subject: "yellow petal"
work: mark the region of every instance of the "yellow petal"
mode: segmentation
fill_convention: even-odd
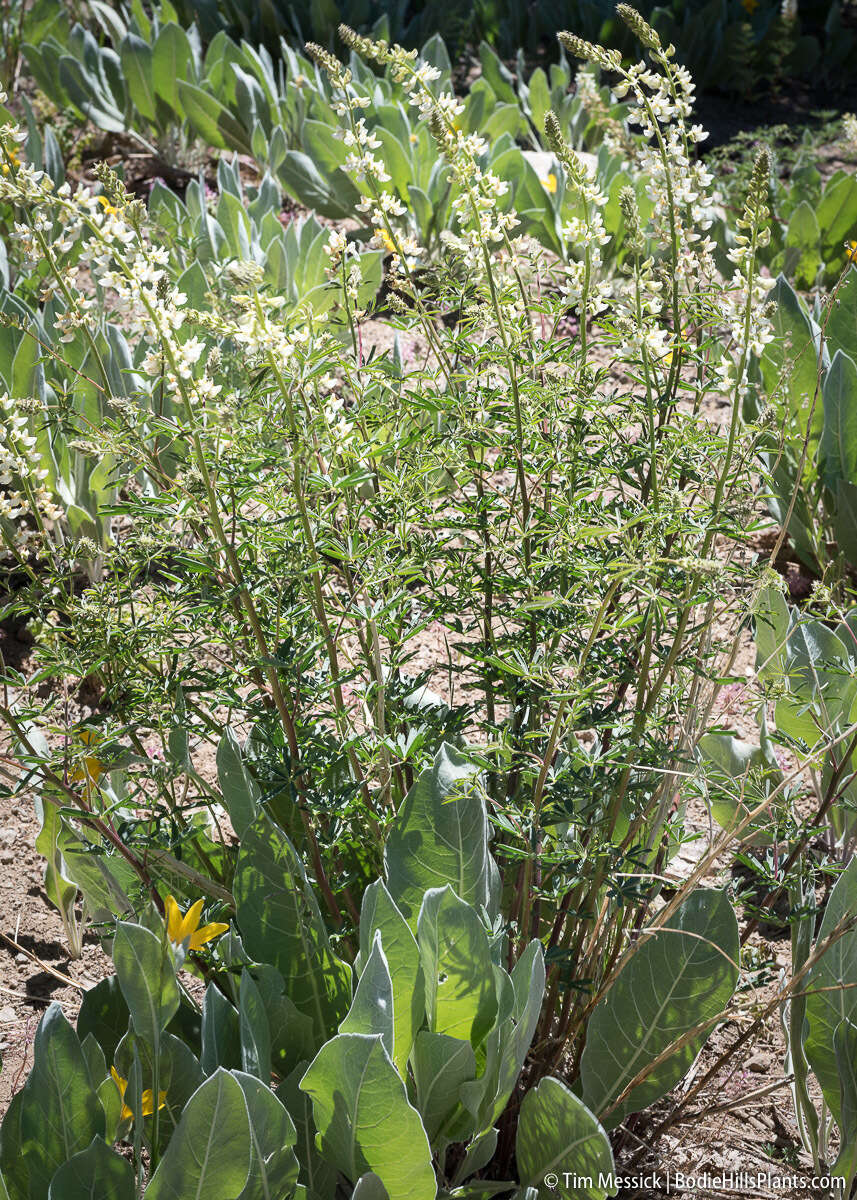
[[[165,904],[165,912],[167,919],[167,931],[170,941],[177,942],[181,941],[180,933],[182,926],[182,914],[177,903],[171,894],[166,897]]]
[[[203,906],[203,899],[199,898],[189,909],[185,915],[181,925],[179,936],[176,940],[182,942],[186,939],[191,939],[198,927]]]
[[[111,1076],[119,1091],[121,1096],[123,1096],[127,1087],[127,1080],[120,1076],[114,1065],[112,1066],[110,1072]]]
[[[189,947],[190,950],[198,950],[207,942],[219,936],[228,930],[229,925],[222,923],[210,923],[197,930],[191,937]]]

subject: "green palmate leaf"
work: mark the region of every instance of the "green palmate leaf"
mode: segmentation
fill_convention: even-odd
[[[317,1039],[322,1040],[344,1017],[351,1001],[351,969],[333,954],[319,909],[300,859],[288,838],[263,814],[245,832],[235,872],[234,894],[237,908],[237,920],[248,952],[259,961],[274,964],[282,974],[287,994],[299,1011],[312,1018]]]
[[[825,377],[822,394],[824,422],[819,449],[820,466],[825,485],[834,491],[840,479],[857,485],[857,366],[852,358],[841,350],[837,350]],[[857,350],[857,331],[855,331],[855,350]]]
[[[227,728],[218,746],[217,753],[218,782],[223,796],[223,800],[237,835],[240,839],[259,814],[260,803],[260,788],[252,778],[244,765],[239,745],[233,731]]]
[[[739,949],[737,919],[724,891],[698,889],[679,907],[664,927],[648,938],[630,960],[590,1018],[581,1066],[584,1103],[599,1116],[610,1110],[604,1122],[611,1129],[629,1113],[641,1110],[666,1093],[685,1074],[713,1028],[712,1019],[722,1012],[731,997],[737,981]],[[680,1039],[698,1029],[692,1037],[662,1061],[624,1095],[634,1079]]]
[[[248,1110],[253,1159],[248,1180],[237,1200],[288,1200],[296,1188],[299,1168],[294,1149],[296,1138],[295,1125],[284,1106],[267,1084],[247,1073],[235,1071],[234,1075],[243,1091]]]
[[[563,1196],[566,1200],[600,1200],[616,1191],[613,1181],[614,1166],[611,1147],[603,1128],[581,1100],[557,1079],[547,1077],[527,1093],[521,1105],[516,1144],[516,1155],[522,1188],[532,1187],[541,1200]]]
[[[105,1134],[105,1115],[90,1080],[87,1065],[77,1036],[57,1004],[52,1004],[41,1021],[35,1037],[33,1069],[24,1087],[4,1120],[0,1165],[16,1200],[42,1200],[48,1193],[52,1178],[62,1164],[89,1145],[95,1137]]]
[[[222,1068],[203,1083],[189,1099],[176,1129],[145,1193],[146,1200],[188,1200],[192,1197],[208,1200],[233,1200],[242,1193],[250,1175],[252,1155],[248,1110],[243,1091],[237,1079]]]
[[[380,933],[392,985],[394,1030],[392,1058],[403,1078],[407,1062],[417,1030],[423,1022],[425,1011],[425,993],[419,947],[408,925],[382,881],[378,880],[365,890],[362,902],[360,924],[360,957],[365,960],[370,952],[376,934]]]
[[[493,1026],[498,1012],[498,999],[487,933],[474,909],[458,897],[451,886],[427,891],[419,914],[418,935],[426,995],[426,1012],[430,1030],[472,1042],[474,1048],[479,1046]]]
[[[417,1036],[412,1055],[412,1060],[417,1096],[417,1104],[427,1136],[434,1147],[439,1138],[451,1139],[456,1130],[455,1115],[461,1112],[460,1089],[462,1083],[475,1079],[477,1071],[476,1058],[470,1042],[422,1030]]]
[[[165,934],[160,937],[143,926],[128,922],[118,922],[113,946],[113,959],[119,984],[137,1034],[153,1048],[156,1054],[162,1031],[178,1009],[180,998],[172,952]]]
[[[369,1170],[378,1176],[391,1200],[434,1200],[437,1187],[431,1160],[431,1150],[418,1113],[409,1103],[404,1084],[378,1036],[346,1033],[337,1035],[322,1047],[299,1084],[310,1097],[322,1152],[353,1184]]]
[[[828,1106],[841,1127],[842,1117],[839,1072],[836,1059],[835,1032],[843,1020],[857,1025],[857,929],[851,928],[832,944],[805,977],[807,1032],[805,1043],[806,1057],[817,1078]],[[857,857],[841,873],[829,897],[817,938],[817,944],[824,942],[840,927],[845,928],[857,912]]]
[[[95,1137],[88,1147],[74,1155],[58,1169],[52,1180],[48,1194],[48,1200],[136,1200],[135,1176],[131,1163],[109,1147],[101,1137]]]
[[[492,917],[497,913],[497,869],[489,850],[488,822],[477,769],[452,746],[444,742],[431,767],[422,772],[408,793],[391,828],[385,850],[386,883],[391,896],[411,927],[415,927],[425,891],[450,884],[461,899],[477,908],[486,908]]]
[[[339,1033],[349,1032],[379,1035],[388,1054],[392,1057],[394,1036],[394,1011],[393,988],[389,968],[382,946],[381,931],[376,931],[371,951],[363,966],[353,1000],[348,1013],[340,1025]]]

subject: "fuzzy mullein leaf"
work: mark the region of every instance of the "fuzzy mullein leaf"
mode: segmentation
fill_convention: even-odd
[[[613,1128],[629,1113],[639,1111],[667,1093],[687,1072],[713,1028],[713,1020],[725,1009],[734,991],[738,975],[739,942],[736,915],[725,892],[701,888],[691,893],[662,928],[654,932],[631,958],[591,1015],[581,1065],[582,1095],[588,1108],[603,1119],[607,1128]],[[616,1104],[633,1080],[673,1046],[674,1050]],[[678,1047],[673,1045],[699,1027],[699,1031]]]
[[[377,880],[365,890],[362,902],[360,924],[360,950],[362,960],[368,957],[376,935],[380,934],[392,985],[394,1031],[392,1057],[400,1073],[404,1079],[407,1061],[417,1032],[423,1022],[425,1014],[425,992],[419,947],[410,928],[381,880]]]
[[[233,1200],[243,1191],[251,1171],[252,1151],[248,1109],[241,1086],[234,1076],[219,1068],[190,1097],[164,1154],[146,1190],[146,1200],[186,1200],[190,1196],[205,1196],[206,1200]]]
[[[247,951],[259,961],[274,964],[283,976],[286,994],[300,1011],[312,1019],[317,1042],[342,1020],[351,1002],[351,968],[333,954],[326,928],[300,858],[291,842],[264,813],[247,829],[242,842],[235,874],[234,890],[238,923]]]
[[[580,1099],[559,1080],[548,1076],[526,1094],[521,1105],[516,1142],[516,1155],[522,1187],[534,1188],[539,1200],[560,1197],[564,1200],[600,1200],[616,1191],[612,1183],[614,1168],[612,1151],[604,1129]],[[605,1177],[609,1181],[605,1184],[598,1181]]]
[[[314,1118],[324,1156],[353,1183],[369,1170],[379,1177],[391,1200],[435,1200],[437,1189],[430,1146],[419,1115],[408,1101],[405,1086],[378,1036],[350,1033],[337,1035],[323,1046],[299,1084],[312,1100]]]
[[[484,907],[493,915],[497,909],[495,864],[489,850],[489,827],[477,769],[453,746],[443,743],[432,764],[422,772],[408,793],[398,812],[388,836],[385,851],[386,885],[392,898],[411,927],[415,929],[424,894],[430,889],[451,885],[462,900],[477,908]]]
[[[253,1076],[237,1070],[234,1075],[243,1091],[248,1110],[253,1159],[248,1181],[237,1200],[271,1200],[275,1197],[289,1197],[297,1184],[299,1166],[294,1149],[297,1134],[294,1123],[285,1107],[268,1085]]]
[[[135,1200],[136,1192],[133,1167],[130,1162],[108,1146],[102,1138],[96,1136],[87,1148],[71,1157],[58,1169],[51,1182],[47,1200]]]
[[[17,1096],[4,1121],[0,1146],[0,1165],[14,1196],[17,1188],[24,1197],[46,1196],[54,1174],[63,1163],[89,1145],[94,1137],[105,1135],[105,1115],[89,1077],[86,1061],[77,1035],[57,1004],[52,1004],[40,1022],[35,1038],[33,1068],[23,1089]]]
[[[180,998],[172,952],[166,938],[158,936],[144,926],[128,922],[118,922],[113,946],[113,959],[119,984],[137,1034],[157,1053],[162,1032],[179,1007]]]
[[[498,1012],[498,996],[487,933],[474,909],[458,897],[451,886],[427,891],[419,914],[418,935],[426,994],[426,1011],[430,1030],[469,1041],[476,1049],[494,1025]]]
[[[340,1033],[352,1032],[379,1035],[388,1054],[392,1057],[394,1038],[394,994],[389,967],[382,945],[381,931],[376,931],[371,950],[361,970],[353,1000],[348,1013],[338,1028]]]

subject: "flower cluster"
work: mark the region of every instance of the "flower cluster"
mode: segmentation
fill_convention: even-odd
[[[37,440],[29,431],[30,421],[21,410],[22,405],[5,394],[0,397],[0,518],[13,527],[15,549],[20,553],[28,552],[33,542],[39,538],[41,530],[51,530],[55,522],[63,518],[64,512],[55,502],[46,482],[48,478],[48,471],[35,464]]]

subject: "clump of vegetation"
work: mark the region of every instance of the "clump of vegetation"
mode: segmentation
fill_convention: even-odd
[[[740,990],[741,914],[708,874],[729,850],[774,851],[761,910],[787,896],[795,967],[660,1125],[666,1129],[772,1011],[785,1007],[798,1116],[818,1171],[831,1161],[831,1116],[814,1113],[806,1080],[815,1071],[842,1145],[851,1144],[849,994],[854,933],[848,865],[813,943],[814,874],[851,861],[853,738],[847,520],[848,315],[854,272],[839,282],[821,317],[771,273],[770,154],[758,152],[733,221],[700,146],[692,77],[651,23],[623,4],[616,13],[646,54],[630,66],[617,50],[561,32],[563,52],[587,64],[575,105],[483,58],[514,129],[492,128],[486,89],[458,96],[436,42],[424,54],[341,27],[348,65],[318,43],[305,47],[317,120],[300,107],[304,150],[284,150],[260,100],[246,129],[207,90],[197,48],[184,56],[192,84],[159,73],[161,38],[184,48],[177,22],[158,18],[151,62],[140,34],[123,25],[128,93],[153,126],[193,100],[196,131],[223,148],[243,137],[265,170],[250,184],[236,159],[220,158],[215,193],[203,174],[179,196],[157,182],[146,205],[103,163],[92,186],[71,186],[48,133],[3,125],[0,203],[9,238],[0,327],[4,613],[28,622],[37,642],[27,669],[4,668],[3,720],[12,748],[5,791],[35,793],[47,890],[76,955],[90,926],[110,953],[116,973],[86,994],[75,1032],[56,1008],[40,1024],[32,1073],[1,1125],[0,1179],[11,1199],[79,1194],[234,1197],[471,1195],[483,1190],[602,1197],[611,1191],[616,1130],[679,1084],[723,1018],[750,1012]],[[818,620],[789,615],[775,571],[747,552],[762,494],[786,533],[826,572]],[[759,650],[759,745],[726,735],[712,715],[750,624]],[[310,214],[283,227],[278,182],[304,160],[336,182],[316,194],[360,219],[332,228]],[[271,61],[222,37],[204,60],[245,116]],[[690,832],[685,806],[701,797],[723,829],[683,877],[672,866]],[[538,169],[514,142],[515,131],[545,147]],[[594,160],[579,150],[595,128],[610,141]],[[835,1161],[847,1195],[856,1168],[844,1150]],[[836,1002],[806,1000],[805,982],[818,978]]]

